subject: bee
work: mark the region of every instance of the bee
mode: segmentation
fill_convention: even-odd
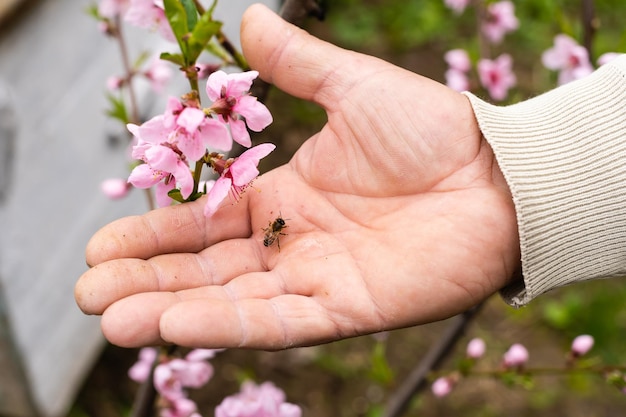
[[[280,252],[280,244],[279,235],[287,235],[281,231],[289,226],[286,225],[285,219],[283,219],[281,215],[272,222],[269,222],[268,227],[263,229],[264,233],[264,238],[263,243],[265,247],[269,247],[275,242],[277,243],[279,252]]]

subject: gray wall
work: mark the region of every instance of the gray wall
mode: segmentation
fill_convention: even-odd
[[[97,229],[115,218],[145,211],[147,207],[142,193],[136,190],[124,201],[110,201],[99,192],[99,182],[107,177],[128,175],[124,145],[112,146],[107,140],[107,135],[120,133],[120,128],[102,115],[106,105],[104,97],[106,77],[120,71],[118,46],[98,32],[95,21],[83,12],[89,2],[72,0],[48,0],[33,3],[27,12],[12,17],[14,24],[0,34],[0,202],[0,349],[0,366],[9,371],[0,372],[0,413],[31,415],[31,405],[36,413],[48,416],[63,415],[104,345],[97,317],[85,317],[76,307],[73,297],[73,286],[78,277],[86,268],[83,255],[86,242]],[[239,18],[251,1],[223,1],[218,5],[217,18],[225,20],[225,30],[238,44]],[[141,32],[132,32],[134,51],[162,43],[156,35],[146,36]],[[144,108],[152,99],[145,88],[141,95]],[[275,9],[278,1],[266,1]]]

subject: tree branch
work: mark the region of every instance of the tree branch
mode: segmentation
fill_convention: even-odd
[[[434,370],[438,368],[451,352],[469,324],[476,315],[482,306],[481,304],[463,313],[452,318],[449,324],[437,342],[433,344],[427,353],[409,375],[399,388],[391,397],[387,404],[383,417],[398,417],[402,415],[408,407],[413,396],[423,389],[426,385],[429,374]]]

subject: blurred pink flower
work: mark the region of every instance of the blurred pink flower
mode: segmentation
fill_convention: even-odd
[[[160,413],[159,412],[160,417],[202,417],[197,411],[197,404],[192,400],[188,398],[184,397],[180,397],[166,402],[166,406],[161,408]]]
[[[228,74],[220,70],[209,75],[206,86],[206,92],[209,99],[213,101],[212,110],[219,115],[224,122],[229,124],[233,140],[246,147],[251,147],[250,135],[245,126],[254,131],[260,131],[272,123],[272,116],[268,109],[254,97],[248,94],[253,82],[258,75],[258,71],[250,71],[239,73]]]
[[[579,45],[574,39],[564,34],[559,34],[554,39],[554,46],[546,51],[542,54],[542,62],[545,67],[551,70],[559,71],[558,80],[559,85],[565,84],[574,80],[582,78],[593,72],[593,67],[589,59],[588,51],[584,47]]]
[[[521,344],[513,344],[509,349],[503,356],[503,363],[506,368],[518,368],[522,366],[527,362],[529,358],[529,354],[526,348]]]
[[[597,62],[598,66],[601,66],[606,64],[610,62],[620,56],[624,54],[623,53],[611,52],[607,52],[598,57]]]
[[[500,43],[504,37],[504,34],[517,30],[519,26],[519,22],[515,15],[515,7],[512,1],[505,0],[489,4],[486,13],[486,18],[482,26],[482,30],[488,40],[494,43]]]
[[[98,14],[102,17],[112,19],[122,15],[127,9],[129,5],[129,0],[101,0],[98,4]]]
[[[201,79],[206,79],[213,73],[219,70],[221,66],[220,64],[210,63],[198,63],[197,61],[196,66],[198,73],[198,78]]]
[[[154,386],[161,396],[171,401],[177,400],[181,398],[187,398],[183,388],[199,388],[206,384],[213,375],[214,371],[212,365],[205,360],[212,358],[216,351],[207,349],[192,350],[184,359],[176,358],[160,364],[155,368],[154,375]]]
[[[147,348],[142,348],[139,352],[139,357],[137,362],[130,368],[128,372],[130,379],[134,381],[139,383],[143,383],[149,376],[153,365],[157,357],[158,353],[156,348],[145,347]]]
[[[275,145],[268,143],[264,143],[251,148],[244,152],[237,158],[223,161],[223,165],[213,167],[220,176],[215,182],[212,187],[208,192],[207,202],[203,213],[208,217],[212,216],[217,210],[220,203],[231,193],[236,201],[251,181],[257,177],[259,173],[257,166],[262,158],[266,156],[275,149]]]
[[[466,91],[470,89],[470,82],[467,74],[461,71],[453,69],[448,69],[445,73],[446,85],[452,89],[456,91],[461,92]]]
[[[445,72],[446,84],[447,86],[457,91],[465,91],[469,90],[470,84],[467,74],[471,68],[471,61],[467,52],[462,49],[454,49],[449,51],[444,55],[444,59],[450,68]]]
[[[286,398],[285,393],[270,382],[266,382],[258,385],[250,381],[245,381],[242,385],[241,389],[239,393],[225,398],[215,409],[215,417],[300,417],[302,413],[301,408],[294,404],[286,402]]]
[[[173,73],[172,69],[169,64],[157,55],[150,60],[147,68],[142,72],[150,82],[153,90],[158,93],[162,92],[169,81],[171,80]]]
[[[466,356],[473,359],[477,359],[483,356],[486,350],[486,345],[483,339],[479,338],[473,338],[468,344],[466,350]]]
[[[458,70],[464,72],[470,71],[471,67],[471,61],[468,54],[466,50],[462,49],[455,49],[447,51],[444,55],[444,59],[450,68]]]
[[[571,347],[571,353],[576,357],[582,356],[590,351],[594,344],[594,338],[589,335],[578,335],[573,341]]]
[[[165,39],[172,42],[176,41],[175,37],[165,15],[163,0],[130,0],[130,6],[125,14],[125,20],[130,24],[145,29],[156,30]]]
[[[433,383],[431,387],[433,394],[437,397],[442,397],[446,396],[451,392],[454,387],[454,380],[448,377],[438,377]]]
[[[119,178],[110,178],[102,181],[101,186],[101,190],[108,198],[113,199],[118,199],[122,198],[126,196],[130,190],[130,186],[126,179]]]
[[[504,100],[508,94],[508,90],[516,85],[516,78],[512,70],[512,57],[507,54],[503,54],[494,60],[482,59],[478,62],[477,68],[481,85],[487,89],[492,99],[499,101]]]
[[[124,79],[118,76],[109,76],[106,81],[106,85],[108,90],[112,91],[116,91],[120,89],[124,84]]]
[[[449,8],[455,13],[457,14],[461,14],[469,4],[471,0],[444,0],[444,4]]]

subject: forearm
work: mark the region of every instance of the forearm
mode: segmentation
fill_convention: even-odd
[[[610,64],[606,65],[587,78],[566,85],[524,102],[504,107],[493,106],[468,93],[482,133],[493,149],[497,160],[511,190],[516,209],[520,240],[523,281],[514,283],[501,291],[506,301],[515,306],[524,305],[537,296],[556,287],[584,280],[626,275],[626,55]]]

